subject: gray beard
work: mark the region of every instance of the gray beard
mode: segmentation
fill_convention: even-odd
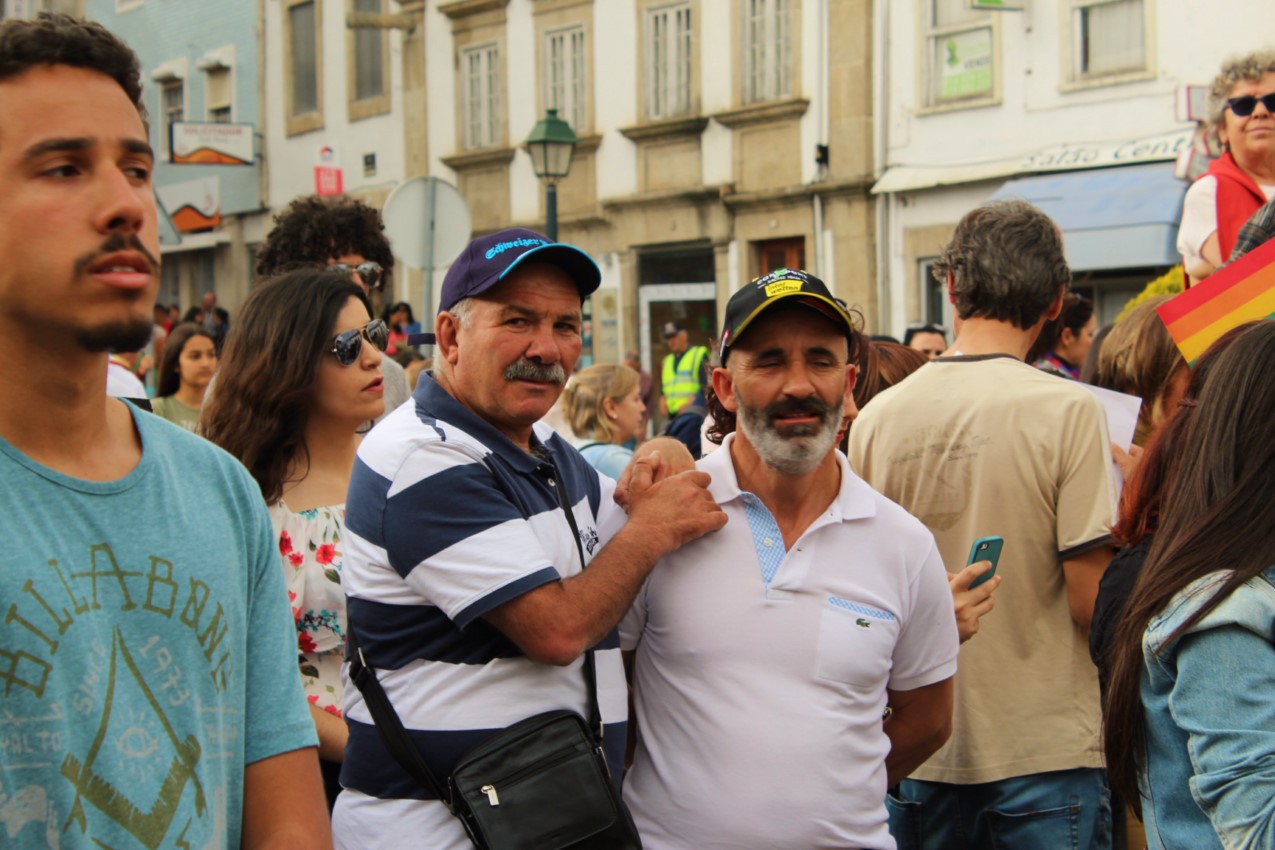
[[[751,408],[741,402],[737,424],[768,468],[785,475],[802,476],[814,470],[833,448],[844,411],[844,398],[838,395],[839,402],[822,416],[819,425],[814,427],[789,427],[787,436],[780,433],[771,422],[771,413],[765,408]]]

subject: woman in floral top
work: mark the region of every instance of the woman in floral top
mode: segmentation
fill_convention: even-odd
[[[383,322],[371,321],[369,304],[360,286],[343,273],[308,268],[286,274],[253,290],[226,345],[215,393],[203,412],[204,435],[239,458],[257,480],[270,510],[297,630],[299,666],[319,739],[319,749],[330,806],[340,788],[337,780],[348,733],[340,711],[346,624],[345,596],[341,584],[346,493],[358,443],[357,428],[384,413],[380,360],[387,336]]]

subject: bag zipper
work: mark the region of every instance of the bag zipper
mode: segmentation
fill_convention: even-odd
[[[576,751],[569,751],[524,767],[496,781],[502,787],[508,788],[527,776],[543,769],[555,766],[567,760],[582,755]],[[487,795],[489,804],[494,807],[500,805],[498,791],[495,783],[482,785],[479,791]]]

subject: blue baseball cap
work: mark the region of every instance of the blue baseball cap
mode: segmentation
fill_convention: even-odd
[[[546,263],[562,269],[577,285],[582,302],[600,286],[601,274],[595,262],[583,250],[567,244],[551,242],[541,234],[525,228],[510,228],[472,240],[451,265],[441,287],[439,312],[448,310],[465,298],[479,295],[492,288],[520,266],[530,263]]]
[[[441,288],[439,312],[448,311],[463,299],[480,295],[493,287],[521,265],[534,262],[550,264],[563,270],[577,285],[582,302],[600,286],[601,274],[596,264],[587,253],[573,246],[549,241],[544,235],[526,228],[510,228],[471,240],[449,267]],[[436,344],[434,333],[410,334],[406,343],[410,345]]]

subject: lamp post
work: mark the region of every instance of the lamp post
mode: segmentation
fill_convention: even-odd
[[[546,234],[550,241],[557,242],[557,182],[566,177],[569,171],[577,138],[567,122],[558,117],[557,109],[550,108],[543,119],[537,122],[526,142],[532,161],[534,173],[546,186]]]

